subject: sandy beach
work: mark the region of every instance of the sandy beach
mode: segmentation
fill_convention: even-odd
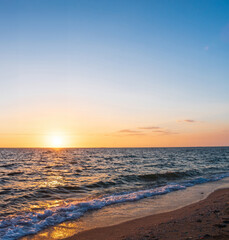
[[[130,221],[110,227],[98,228],[82,232],[68,238],[64,240],[113,240],[117,239],[128,240],[141,240],[145,239],[164,240],[171,240],[206,239],[211,240],[209,239],[229,240],[229,188],[217,190],[206,198],[206,199],[171,212],[163,213],[142,218]]]

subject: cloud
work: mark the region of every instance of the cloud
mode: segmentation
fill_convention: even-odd
[[[139,129],[148,130],[161,129],[160,127],[154,126],[149,126],[147,127],[139,127]]]
[[[174,131],[169,130],[156,126],[150,126],[148,127],[139,127],[139,129],[147,130],[151,130],[152,133],[156,133],[161,135],[165,135],[178,134],[177,132],[172,132]]]
[[[177,122],[183,123],[181,122],[188,123],[194,123],[198,122],[198,121],[191,119],[187,119],[183,120],[177,120]]]
[[[192,123],[196,122],[196,121],[191,119],[187,119],[183,121],[185,122]]]
[[[134,130],[128,129],[123,129],[112,133],[106,134],[104,135],[107,136],[133,136],[137,135],[139,136],[144,135],[146,134],[141,131]]]
[[[162,135],[166,135],[179,134],[176,132],[174,132],[170,130],[162,129],[158,129],[160,130],[155,130],[151,131],[154,133],[158,133]]]
[[[140,131],[128,129],[123,129],[118,131],[117,130],[116,135],[118,132],[119,136],[141,136],[146,134]]]
[[[159,132],[157,133],[165,132],[165,130],[164,129],[160,129],[158,130],[154,130],[151,132]]]
[[[117,132],[120,133],[130,133],[128,134],[133,133],[142,133],[139,131],[128,129],[124,129]]]
[[[125,134],[125,136],[143,136],[147,134],[143,133],[139,132],[141,133],[135,133]]]
[[[154,127],[150,126],[152,127],[140,127],[137,129],[150,130],[150,132],[144,132],[137,130],[127,129],[123,129],[116,132],[111,135],[113,135],[114,134],[120,136],[142,136],[151,134],[166,135],[179,134],[176,132],[172,132],[174,131],[169,130],[159,127]]]

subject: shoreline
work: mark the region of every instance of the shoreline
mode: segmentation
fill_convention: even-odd
[[[218,181],[196,185],[181,191],[175,191],[168,194],[159,195],[152,198],[146,198],[135,202],[114,204],[95,211],[89,211],[83,216],[75,220],[64,222],[47,228],[35,234],[25,236],[19,239],[24,240],[57,240],[70,239],[74,236],[78,236],[80,233],[102,228],[110,227],[133,221],[147,217],[175,211],[200,202],[206,199],[218,189],[229,189],[229,178],[225,178]]]
[[[80,232],[70,237],[64,238],[64,240],[116,240],[120,239],[125,240],[155,239],[162,240],[203,239],[216,239],[229,240],[229,188],[216,190],[205,199],[173,211],[153,215],[129,221],[116,225],[105,227],[97,228]]]

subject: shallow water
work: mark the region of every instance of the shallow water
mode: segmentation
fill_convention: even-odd
[[[111,205],[95,211],[90,211],[80,218],[72,221],[67,221],[41,231],[37,234],[24,237],[20,240],[61,240],[74,235],[80,232],[87,230],[115,225],[128,221],[144,217],[174,210],[188,205],[199,201],[204,199],[211,193],[218,189],[225,188],[229,188],[229,178],[225,178],[219,181],[210,182],[203,184],[199,184],[181,191],[175,191],[168,194],[153,196],[154,197],[145,198],[139,201],[132,202],[128,202],[117,204]]]
[[[0,233],[1,239],[16,239],[27,234],[35,233],[43,229],[67,220],[72,220],[81,217],[89,210],[94,210],[122,202],[135,201],[145,198],[184,189],[194,185],[219,180],[229,175],[229,147],[218,147],[216,148],[168,148],[112,149],[63,149],[59,150],[45,149],[0,149]]]

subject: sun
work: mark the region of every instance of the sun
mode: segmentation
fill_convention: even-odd
[[[67,132],[63,131],[55,131],[51,132],[52,131],[48,132],[44,135],[44,147],[49,148],[57,148],[55,149],[62,148],[68,148],[72,146],[72,142],[76,141],[75,140],[75,136],[73,139],[73,136]]]
[[[50,134],[46,136],[46,145],[47,147],[56,148],[63,148],[66,144],[66,140],[64,135],[62,134]]]
[[[63,137],[61,136],[52,136],[51,139],[51,146],[54,148],[59,148],[63,147]]]

